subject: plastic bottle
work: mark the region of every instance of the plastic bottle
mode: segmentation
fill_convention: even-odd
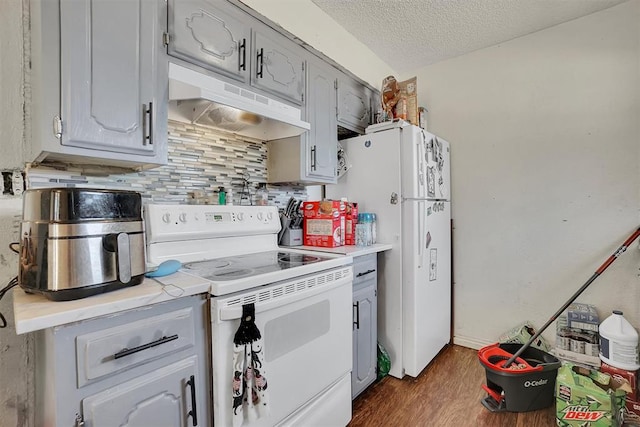
[[[375,244],[377,241],[377,217],[375,213],[371,213],[371,230],[372,240],[372,244]]]
[[[606,318],[599,326],[600,340],[600,359],[611,366],[621,369],[632,371],[640,369],[638,347],[639,338],[638,333],[634,328],[623,316],[622,311],[614,310],[612,315]]]
[[[356,246],[367,246],[371,245],[371,226],[370,217],[368,213],[359,213],[358,216],[358,221],[356,225]]]
[[[225,205],[226,203],[226,193],[224,189],[224,187],[220,186],[218,189],[218,204],[221,205]]]
[[[226,196],[226,204],[229,205],[233,205],[233,194],[231,186],[227,191]]]
[[[268,205],[268,193],[266,187],[266,185],[262,184],[258,187],[258,188],[256,192],[256,205],[260,206],[264,206]]]

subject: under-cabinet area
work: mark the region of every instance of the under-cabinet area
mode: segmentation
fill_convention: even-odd
[[[185,426],[208,425],[211,414],[210,371],[208,340],[208,302],[206,296],[196,295],[100,317],[36,331],[36,425],[70,426],[74,425],[99,426],[125,425],[148,426]]]

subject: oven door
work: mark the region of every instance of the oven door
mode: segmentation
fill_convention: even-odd
[[[212,298],[212,349],[214,426],[233,426],[232,413],[233,337],[240,324],[243,304],[255,303],[255,320],[264,342],[264,355],[269,407],[269,414],[250,422],[246,418],[243,425],[252,427],[276,425],[297,412],[329,400],[324,398],[325,392],[351,371],[352,357],[352,313],[351,300],[352,266],[346,266],[227,296]],[[344,414],[343,426],[349,422],[351,415],[351,402],[348,397],[345,402],[337,402],[331,410]]]

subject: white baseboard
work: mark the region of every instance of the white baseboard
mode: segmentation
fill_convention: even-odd
[[[462,336],[454,336],[453,340],[453,344],[477,350],[488,345],[495,343],[495,341],[491,342],[491,341],[480,340],[475,338]]]

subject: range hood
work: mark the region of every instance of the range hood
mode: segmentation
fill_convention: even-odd
[[[213,77],[170,62],[169,67],[169,119],[202,125],[264,141],[297,136],[310,129],[310,124],[301,119],[301,109],[283,103]]]

